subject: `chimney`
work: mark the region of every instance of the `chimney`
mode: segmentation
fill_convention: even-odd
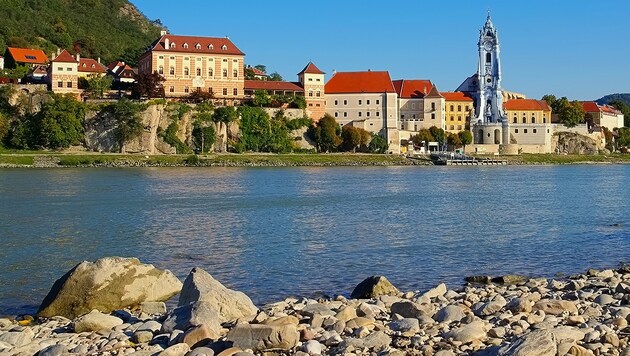
[[[57,48],[57,56],[59,56],[61,52],[60,48]]]
[[[97,61],[100,65],[101,61],[101,59],[102,58],[98,57]]]
[[[166,30],[162,30],[161,32],[161,36],[165,36],[167,33],[167,31]]]
[[[80,55],[78,52],[76,55],[76,60],[79,61],[80,61]]]
[[[165,49],[169,50],[168,49],[170,48],[170,42],[168,38],[166,38],[165,41]]]

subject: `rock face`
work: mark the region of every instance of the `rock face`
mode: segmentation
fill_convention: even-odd
[[[383,276],[372,276],[367,278],[360,283],[356,286],[351,294],[351,298],[358,299],[366,299],[373,298],[384,295],[396,295],[400,293],[397,288],[391,284],[387,278]]]
[[[184,283],[180,296],[178,305],[183,306],[198,301],[206,302],[214,308],[217,312],[221,322],[255,315],[258,310],[249,297],[242,292],[229,289],[216,280],[208,273],[200,268],[193,268]]]
[[[54,283],[53,287],[44,300],[39,308],[38,315],[42,317],[64,316],[71,319],[95,309],[108,313],[115,310],[137,305],[147,301],[165,301],[180,291],[182,286],[181,282],[168,270],[160,270],[149,264],[143,264],[136,258],[109,257],[100,259],[93,263],[85,261],[79,264]]]
[[[232,342],[234,346],[243,349],[251,349],[255,351],[261,351],[273,349],[277,349],[288,350],[296,346],[299,339],[299,334],[295,325],[288,324],[277,326],[254,324],[239,324],[230,331],[227,336],[227,340]]]

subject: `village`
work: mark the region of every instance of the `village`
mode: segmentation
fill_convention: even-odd
[[[476,72],[453,91],[441,91],[431,79],[392,79],[388,71],[370,70],[330,73],[326,81],[326,74],[311,61],[297,75],[297,81],[271,80],[268,74],[256,67],[246,66],[244,53],[228,38],[173,35],[163,31],[138,59],[138,68],[133,68],[121,60],[104,65],[99,58],[84,58],[63,48],[48,56],[41,50],[9,47],[0,59],[0,69],[25,68],[27,73],[12,83],[20,85],[40,85],[57,94],[69,94],[82,101],[94,95],[86,91],[89,80],[108,78],[108,86],[97,97],[115,99],[130,95],[132,87],[141,76],[159,75],[157,95],[171,101],[181,101],[191,97],[212,102],[216,106],[239,106],[265,95],[284,98],[303,98],[304,113],[316,123],[326,114],[334,118],[339,125],[357,127],[387,139],[389,153],[415,154],[452,149],[463,144],[467,153],[495,154],[558,153],[557,133],[569,133],[591,138],[600,150],[606,147],[606,133],[624,126],[624,115],[616,108],[591,101],[579,102],[584,114],[582,122],[568,125],[553,111],[549,101],[528,98],[523,94],[505,90],[502,86],[497,32],[489,16],[478,39],[479,61]],[[450,147],[444,141],[440,144],[429,139],[418,142],[419,133],[437,127],[460,141]],[[285,100],[279,107],[288,107],[290,100]],[[4,77],[3,83],[12,82]]]

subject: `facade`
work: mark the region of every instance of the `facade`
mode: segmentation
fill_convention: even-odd
[[[398,96],[399,127],[401,131],[417,132],[422,129],[427,129],[433,126],[444,129],[445,125],[444,118],[444,103],[441,99],[441,96],[434,84],[429,80],[394,80],[393,84]]]
[[[81,78],[87,78],[91,76],[97,76],[101,77],[107,74],[107,67],[100,63],[100,58],[96,60],[89,58],[82,58],[78,56],[79,60],[78,67],[78,76]]]
[[[530,152],[536,152],[545,153],[550,151],[551,147],[551,139],[553,132],[551,122],[551,117],[552,111],[547,102],[543,100],[525,99],[516,99],[506,101],[504,105],[504,110],[510,129],[510,144],[518,145],[522,152],[524,146],[539,146],[539,149],[530,150]]]
[[[598,127],[605,127],[610,130],[618,128],[624,127],[624,115],[620,111],[613,107],[608,105],[600,105],[593,101],[583,101],[581,103],[586,114],[590,122],[591,126]]]
[[[47,64],[49,60],[43,51],[39,50],[31,49],[8,47],[5,53],[4,58],[4,65],[7,69],[11,69],[15,68],[20,65],[25,65],[30,68],[34,68],[38,65],[42,65]]]
[[[400,153],[400,144],[398,118],[398,97],[388,72],[384,71],[364,71],[362,72],[339,72],[334,74],[325,85],[326,99],[326,113],[334,117],[341,126],[350,125],[362,128],[370,132],[378,134],[387,139],[391,152]]]
[[[128,85],[135,82],[136,71],[124,62],[122,61],[111,62],[107,67],[107,71],[114,79],[114,83],[120,83]]]
[[[445,131],[453,133],[457,133],[467,129],[474,111],[473,98],[469,95],[463,92],[443,92],[441,93],[445,100]]]
[[[244,54],[227,38],[201,37],[172,35],[163,32],[161,37],[154,42],[144,54],[140,56],[138,70],[140,74],[150,74],[156,72],[165,78],[164,86],[166,97],[184,97],[197,90],[211,92],[226,105],[232,105],[240,103],[244,98]]]
[[[65,94],[72,94],[77,95],[81,92],[78,87],[78,59],[72,56],[67,50],[63,50],[57,54],[57,55],[51,62],[48,69],[48,79],[50,88],[54,93]]]
[[[323,117],[326,112],[326,104],[325,73],[318,68],[310,61],[298,75],[299,84],[304,88],[304,93],[306,104],[306,109],[310,118],[316,121]]]

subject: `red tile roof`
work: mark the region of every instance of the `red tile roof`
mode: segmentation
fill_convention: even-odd
[[[51,61],[53,62],[72,63],[76,63],[78,62],[75,57],[72,56],[68,51],[64,49],[56,58]]]
[[[180,52],[187,53],[212,54],[245,55],[227,38],[202,37],[196,36],[184,36],[168,34],[161,37],[151,45],[151,50],[156,51]],[[169,44],[169,48],[165,48],[165,43],[168,38]],[[187,43],[188,48],[184,48]]]
[[[509,100],[504,103],[504,109],[507,110],[530,111],[536,111],[540,110],[545,111],[552,111],[546,101],[542,100],[528,99],[512,99],[514,100]]]
[[[433,86],[429,92],[425,97],[428,98],[443,98],[439,91],[435,85],[433,85]]]
[[[300,75],[305,73],[310,74],[326,74],[311,62],[309,62],[305,68],[299,73],[297,74]]]
[[[582,101],[581,103],[583,108],[585,112],[600,112],[599,106],[593,101]]]
[[[244,80],[244,90],[268,90],[277,91],[275,90],[290,91],[302,92],[305,90],[297,83],[291,82],[275,81],[249,80]]]
[[[473,102],[473,101],[472,97],[468,94],[463,92],[441,92],[442,96],[444,97],[446,101],[460,101]]]
[[[422,98],[426,96],[430,91],[433,86],[430,80],[394,80],[393,83],[394,87],[400,98]]]
[[[268,75],[264,72],[254,67],[251,67],[247,68],[253,71],[254,75],[262,76],[266,76]]]
[[[78,71],[80,72],[101,73],[105,73],[108,69],[103,65],[95,60],[90,58],[80,58],[79,63]]]
[[[16,63],[43,64],[49,62],[47,57],[42,50],[28,49],[8,47],[7,49],[10,55]]]
[[[338,72],[325,84],[325,92],[330,94],[353,93],[396,93],[388,71],[366,71],[364,72]]]
[[[600,106],[600,108],[603,112],[611,114],[621,114],[621,111],[620,111],[613,107],[608,105],[604,105]]]

